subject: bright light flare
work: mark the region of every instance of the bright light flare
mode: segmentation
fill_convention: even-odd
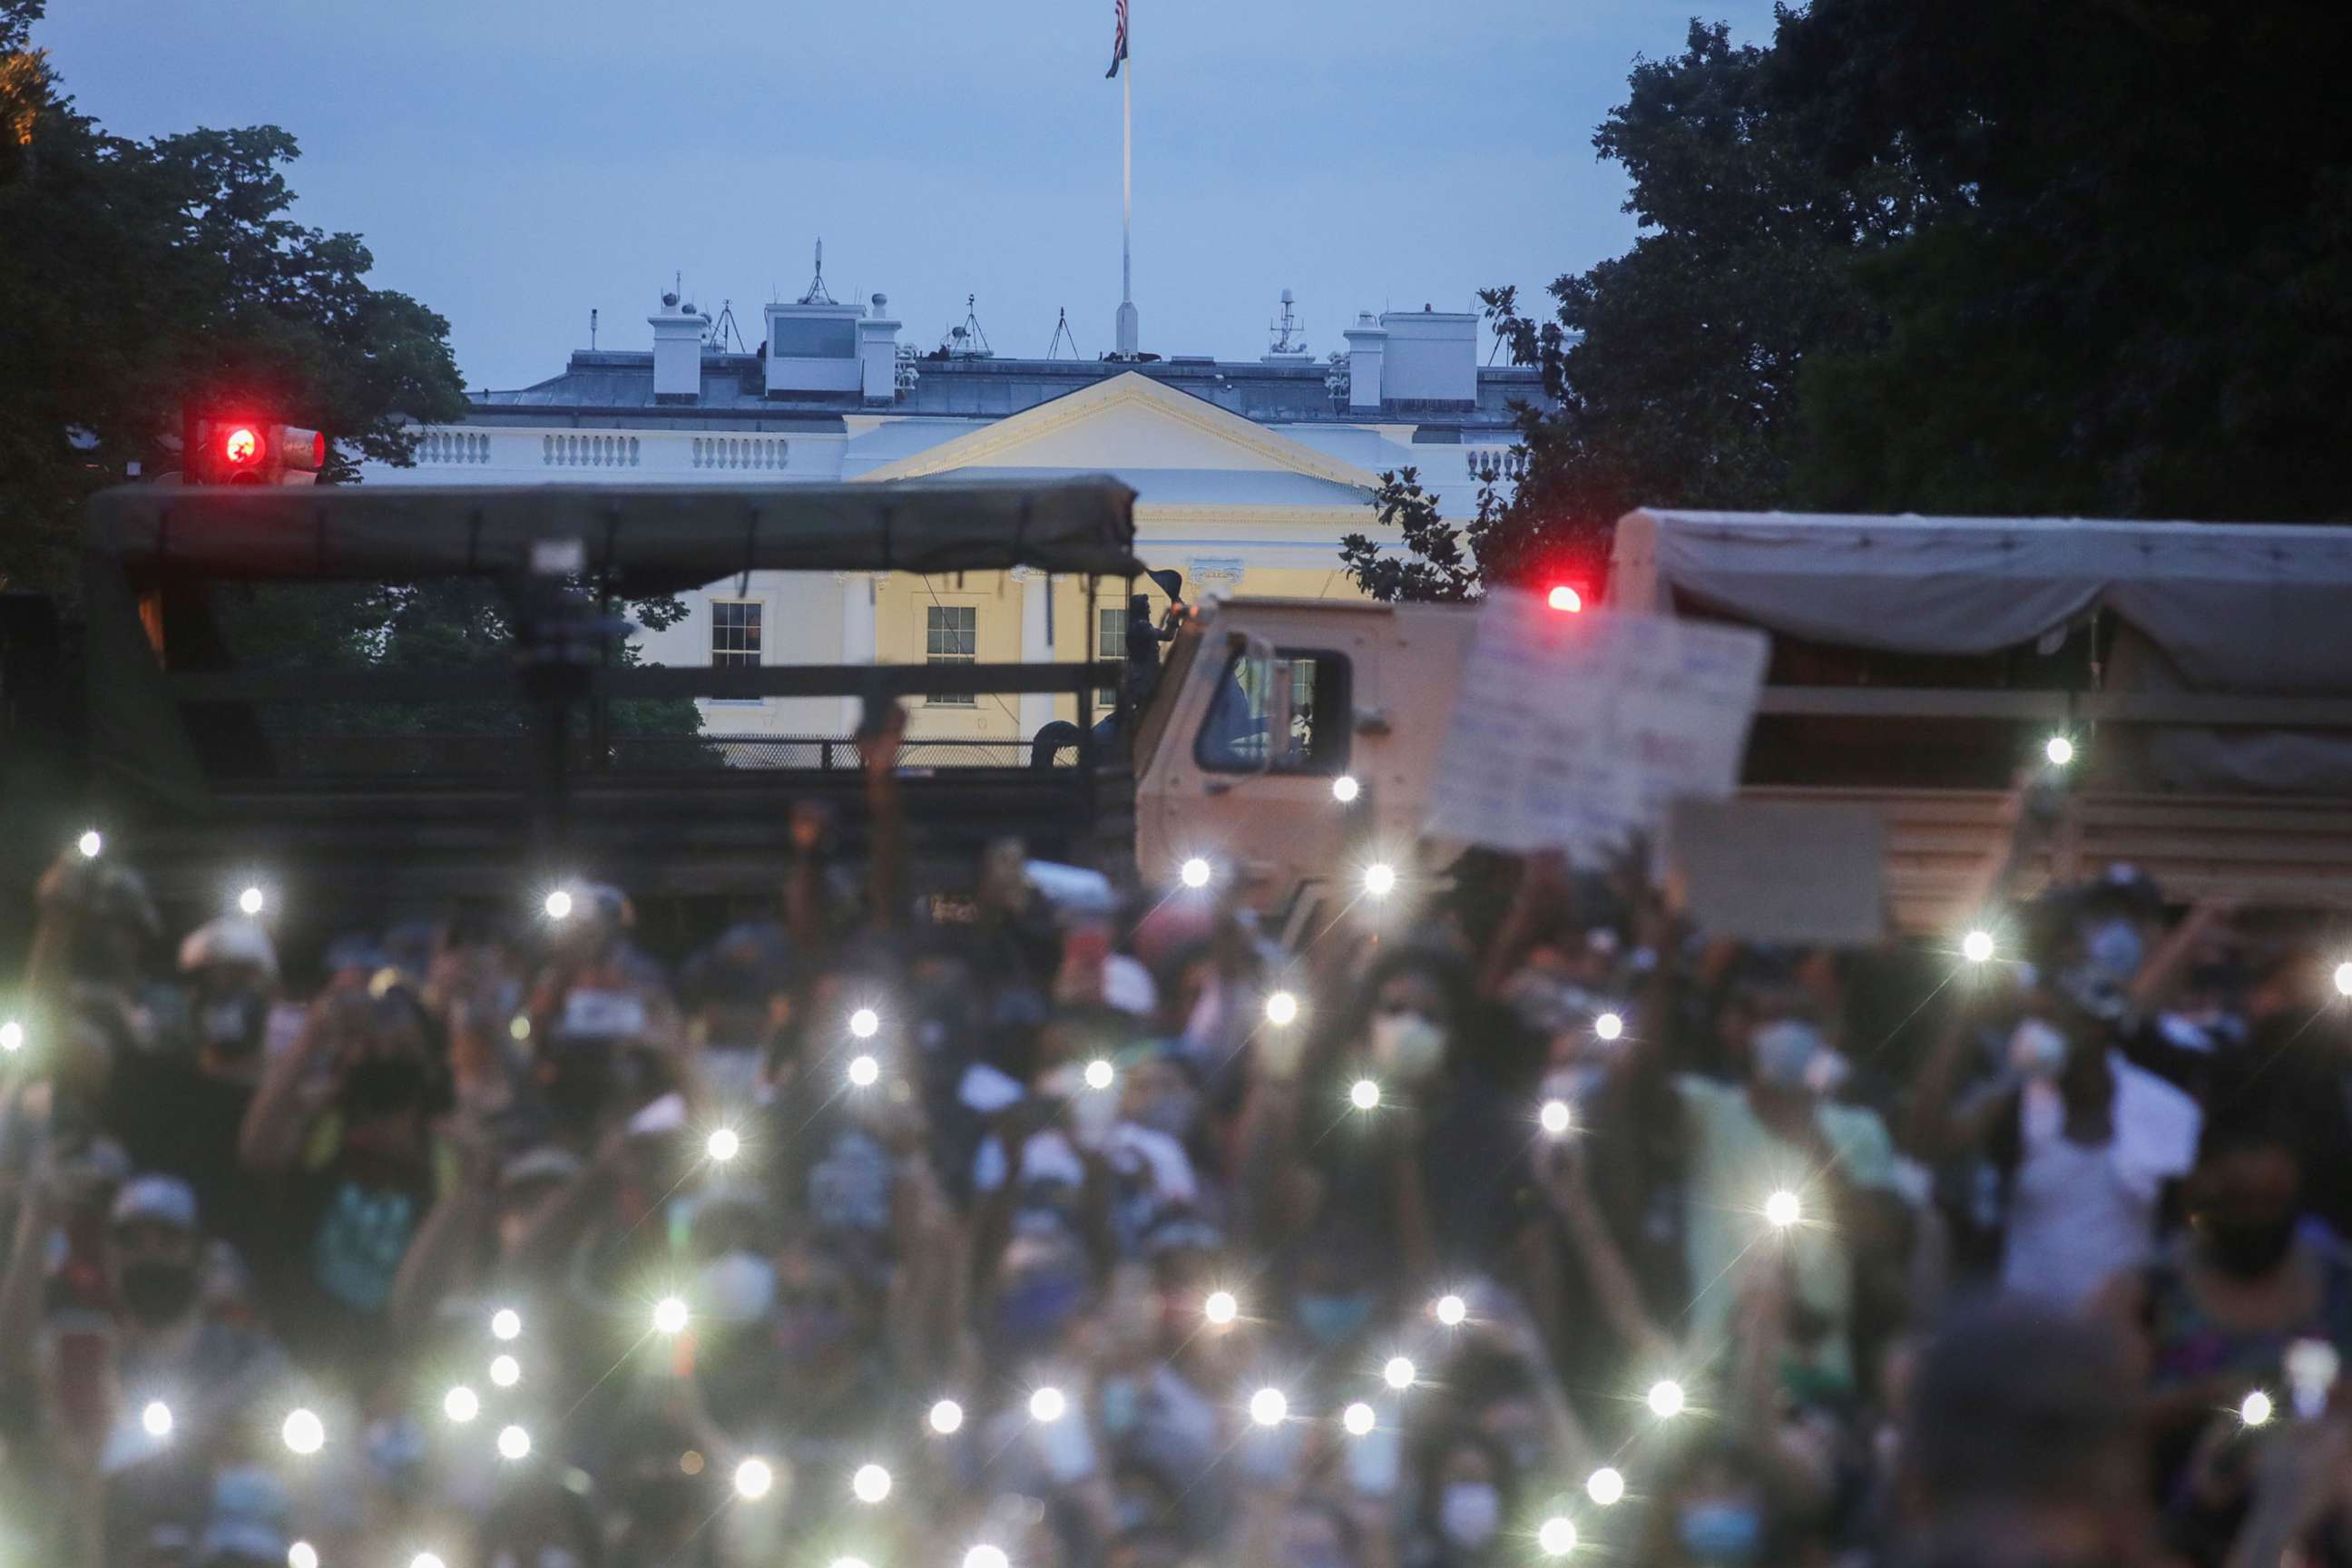
[[[741,1141],[740,1136],[732,1128],[722,1127],[712,1130],[706,1141],[706,1153],[713,1163],[725,1163],[733,1160],[740,1152]]]
[[[1352,804],[1360,795],[1360,787],[1358,780],[1351,775],[1340,774],[1332,781],[1332,793],[1335,800],[1341,805]]]
[[[2060,767],[2067,766],[2075,758],[2075,748],[2070,739],[2063,735],[2053,735],[2045,742],[2044,754],[2051,764]]]
[[[1296,1021],[1299,1012],[1298,998],[1287,990],[1276,990],[1266,996],[1265,1005],[1265,1016],[1269,1023],[1277,1026],[1286,1026]]]
[[[417,1552],[410,1561],[408,1568],[446,1568],[445,1562],[440,1556],[429,1551]]]
[[[547,893],[543,901],[543,911],[550,920],[562,921],[569,918],[573,909],[573,898],[568,890],[558,889]]]
[[[852,1059],[847,1068],[847,1079],[853,1087],[860,1089],[869,1088],[878,1081],[880,1069],[878,1060],[871,1055],[862,1054]]]
[[[1763,1207],[1764,1217],[1775,1229],[1785,1229],[1799,1223],[1801,1217],[1801,1203],[1795,1193],[1784,1189],[1776,1191],[1769,1195]]]
[[[1212,1325],[1222,1326],[1231,1324],[1238,1316],[1239,1306],[1237,1299],[1231,1291],[1220,1289],[1212,1292],[1205,1298],[1202,1310],[1204,1320]]]
[[[1588,1479],[1586,1489],[1588,1495],[1595,1504],[1604,1507],[1612,1506],[1623,1499],[1627,1486],[1621,1472],[1612,1467],[1603,1467],[1595,1470]]]
[[[2333,973],[2333,983],[2339,994],[2352,998],[2352,960],[2337,964]],[[6,1044],[5,1026],[0,1025],[0,1047],[15,1049]]]
[[[1379,1084],[1370,1079],[1364,1079],[1355,1081],[1349,1091],[1349,1101],[1356,1110],[1368,1111],[1375,1109],[1381,1104],[1381,1093]]]
[[[518,1384],[521,1375],[520,1364],[515,1357],[502,1354],[494,1358],[489,1364],[488,1371],[491,1382],[499,1388],[510,1388]]]
[[[103,838],[99,831],[93,828],[83,832],[76,842],[79,852],[86,858],[96,858],[101,854],[103,847]]]
[[[942,1398],[932,1405],[928,1415],[929,1426],[934,1433],[940,1436],[950,1436],[958,1431],[963,1424],[964,1413],[961,1405],[954,1400]]]
[[[290,1544],[288,1551],[288,1568],[320,1568],[320,1560],[317,1551],[308,1541],[299,1540]]]
[[[1593,1028],[1595,1036],[1604,1041],[1614,1041],[1622,1037],[1624,1031],[1624,1022],[1621,1015],[1612,1011],[1606,1011],[1596,1016],[1593,1022]]]
[[[1010,1560],[1003,1550],[992,1544],[981,1543],[973,1546],[967,1551],[961,1561],[961,1568],[1011,1568]]]
[[[15,1053],[22,1048],[25,1037],[25,1031],[20,1022],[13,1018],[0,1021],[0,1052]]]
[[[1066,1412],[1066,1399],[1058,1388],[1049,1385],[1034,1390],[1028,1401],[1028,1410],[1032,1419],[1044,1424],[1050,1424],[1059,1420]]]
[[[849,1016],[848,1027],[853,1037],[859,1039],[870,1039],[878,1033],[880,1023],[877,1012],[872,1007],[858,1007]]]
[[[1248,1403],[1248,1411],[1251,1420],[1258,1426],[1269,1427],[1280,1425],[1288,1415],[1287,1399],[1281,1390],[1266,1386],[1253,1394]]]
[[[738,1496],[747,1501],[756,1501],[767,1496],[772,1488],[774,1478],[772,1468],[767,1461],[755,1457],[744,1459],[738,1465],[733,1477],[733,1488]]]
[[[266,906],[266,896],[258,886],[247,886],[239,892],[236,900],[236,908],[241,914],[249,918],[258,916]]]
[[[1417,1369],[1410,1359],[1401,1355],[1390,1358],[1383,1366],[1382,1377],[1387,1385],[1393,1390],[1402,1391],[1411,1387],[1416,1380]]]
[[[1205,888],[1212,879],[1213,868],[1208,859],[1196,856],[1184,860],[1180,868],[1180,879],[1186,888],[1196,889]]]
[[[496,1440],[497,1449],[501,1458],[510,1462],[519,1461],[530,1454],[531,1441],[527,1431],[520,1425],[509,1425],[500,1430]]]
[[[687,1304],[675,1296],[664,1298],[657,1302],[653,1312],[653,1325],[656,1331],[665,1335],[675,1335],[682,1331],[688,1325],[689,1315]]]
[[[1582,596],[1574,586],[1563,584],[1553,586],[1547,595],[1547,606],[1555,611],[1572,614],[1580,613],[1583,607]]]
[[[522,1322],[519,1312],[511,1309],[499,1309],[493,1313],[489,1326],[492,1336],[500,1342],[511,1342],[519,1338],[522,1331]]]
[[[288,1449],[299,1457],[316,1454],[324,1445],[325,1432],[323,1423],[318,1415],[307,1407],[298,1407],[286,1416],[281,1426],[281,1438]]]
[[[1375,862],[1365,868],[1362,877],[1364,891],[1375,899],[1385,898],[1394,890],[1397,881],[1397,873],[1392,866],[1385,862]]]
[[[1983,930],[1972,930],[1964,936],[1961,948],[1963,957],[1970,963],[1980,963],[1987,962],[1994,955],[1995,944],[1992,936]]]
[[[2269,1423],[2273,1414],[2273,1404],[2270,1394],[2258,1388],[2247,1394],[2239,1407],[2239,1415],[2243,1426],[2258,1427]]]
[[[1467,1307],[1463,1298],[1456,1294],[1449,1293],[1439,1298],[1433,1303],[1432,1314],[1441,1325],[1449,1328],[1459,1327],[1467,1318]]]
[[[451,1387],[445,1394],[442,1406],[446,1417],[453,1423],[462,1424],[472,1422],[479,1413],[479,1397],[469,1386],[459,1384]]]
[[[858,1468],[852,1477],[851,1486],[854,1496],[861,1502],[869,1505],[878,1504],[887,1499],[892,1489],[892,1477],[886,1468],[877,1463],[867,1463]]]
[[[1538,1546],[1544,1555],[1550,1557],[1564,1557],[1573,1551],[1578,1542],[1578,1532],[1572,1521],[1564,1517],[1554,1516],[1543,1521],[1537,1533]]]
[[[1661,1418],[1671,1418],[1682,1413],[1685,1407],[1685,1394],[1681,1385],[1673,1380],[1662,1380],[1652,1385],[1645,1397],[1645,1403],[1652,1413]]]
[[[1348,1405],[1342,1415],[1342,1426],[1350,1436],[1360,1437],[1369,1435],[1375,1427],[1377,1421],[1376,1414],[1370,1405],[1359,1401]]]
[[[1108,1089],[1114,1082],[1116,1074],[1112,1064],[1108,1060],[1098,1058],[1087,1063],[1081,1079],[1088,1089],[1099,1091]]]
[[[169,1436],[173,1427],[173,1415],[169,1406],[160,1400],[148,1403],[142,1410],[141,1417],[142,1426],[148,1436],[160,1439]]]
[[[1564,1137],[1572,1130],[1573,1121],[1572,1109],[1566,1100],[1557,1099],[1545,1101],[1539,1109],[1538,1124],[1547,1135],[1556,1138]]]

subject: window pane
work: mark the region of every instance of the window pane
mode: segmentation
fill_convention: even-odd
[[[783,358],[853,358],[856,354],[856,324],[850,320],[781,318],[772,322],[772,355]]]
[[[1104,660],[1120,660],[1125,655],[1128,612],[1122,607],[1099,607],[1098,615],[1097,658]],[[1105,706],[1115,706],[1118,696],[1117,688],[1104,687],[1097,689],[1096,700]]]
[[[932,605],[926,606],[926,660],[930,663],[973,663],[977,661],[977,606],[969,605]],[[925,700],[932,705],[977,706],[975,696],[939,695]]]
[[[712,600],[711,662],[715,666],[759,665],[761,659],[763,605],[758,601]]]
[[[1348,660],[1339,654],[1283,649],[1271,659],[1238,655],[1230,662],[1195,741],[1195,759],[1211,771],[1329,774],[1345,771],[1349,747]]]

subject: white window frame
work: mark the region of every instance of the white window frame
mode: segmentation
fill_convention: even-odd
[[[925,664],[977,664],[980,637],[980,606],[977,602],[934,602],[922,605],[922,658]],[[934,628],[933,615],[944,615],[959,611],[970,616],[970,653],[941,653],[933,651],[932,634],[936,628],[952,635],[960,628],[950,626]],[[970,709],[978,707],[977,695],[929,695],[923,700],[927,706]]]

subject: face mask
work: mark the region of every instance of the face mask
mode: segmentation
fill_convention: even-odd
[[[1433,1020],[1416,1012],[1384,1013],[1372,1020],[1371,1039],[1373,1057],[1386,1075],[1409,1084],[1424,1079],[1442,1063],[1447,1042],[1446,1031]]]
[[[2126,919],[2108,919],[2083,932],[2085,962],[2106,979],[2118,985],[2126,984],[2137,973],[2144,957],[2144,942],[2137,926]]]
[[[121,1272],[120,1288],[123,1303],[132,1317],[150,1327],[169,1322],[183,1315],[194,1302],[199,1282],[193,1266],[152,1259],[128,1263]]]
[[[1440,1501],[1438,1524],[1442,1533],[1452,1545],[1466,1550],[1477,1550],[1488,1544],[1498,1533],[1500,1520],[1500,1498],[1496,1488],[1488,1483],[1454,1483],[1445,1487]]]
[[[224,1054],[243,1055],[251,1052],[261,1043],[268,1008],[265,998],[252,993],[241,993],[205,1004],[198,1016],[198,1029],[205,1044]]]
[[[1590,1105],[1599,1097],[1609,1078],[1609,1068],[1598,1063],[1580,1063],[1570,1067],[1557,1068],[1546,1075],[1539,1088],[1539,1096],[1543,1100],[1559,1100],[1574,1106]]]
[[[724,1254],[701,1269],[698,1297],[711,1315],[740,1323],[765,1317],[772,1307],[775,1291],[775,1272],[772,1261],[757,1254],[739,1249]]]
[[[2257,1278],[2273,1272],[2284,1260],[2293,1245],[2296,1220],[2291,1215],[2270,1221],[2205,1221],[2196,1228],[2201,1248],[2216,1268],[2224,1273],[2241,1279]]]
[[[1107,1436],[1119,1436],[1132,1430],[1140,1420],[1140,1394],[1132,1378],[1118,1377],[1107,1380],[1101,1387],[1098,1405],[1100,1420]]]
[[[1376,1305],[1370,1292],[1348,1293],[1303,1293],[1296,1299],[1293,1311],[1301,1328],[1318,1346],[1329,1351],[1354,1340],[1370,1320]]]
[[[1684,1507],[1678,1519],[1678,1534],[1684,1549],[1694,1558],[1707,1563],[1743,1563],[1753,1560],[1760,1545],[1761,1523],[1758,1510],[1751,1506],[1721,1502],[1700,1502]]]
[[[1809,1078],[1817,1058],[1828,1051],[1821,1033],[1810,1025],[1792,1021],[1772,1024],[1758,1030],[1751,1038],[1752,1069],[1757,1081],[1778,1088],[1795,1089],[1810,1087]]]
[[[2066,1037],[2050,1023],[2039,1017],[2027,1017],[2018,1025],[2009,1042],[2008,1054],[2011,1067],[2029,1077],[2046,1079],[2055,1077],[2063,1067],[2069,1050]]]

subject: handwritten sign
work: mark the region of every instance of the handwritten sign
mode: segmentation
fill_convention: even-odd
[[[1709,935],[1801,945],[1861,946],[1878,942],[1885,929],[1881,818],[1867,804],[1689,800],[1674,806],[1667,839],[1667,856],[1680,876],[1685,905],[1698,929]]]
[[[1722,798],[1734,789],[1769,647],[1762,634],[1655,616],[1556,612],[1536,595],[1500,589],[1485,597],[1463,674],[1443,764],[1433,779],[1427,825],[1433,835],[1513,851],[1561,848],[1588,863],[1638,831],[1658,828],[1671,801]]]

